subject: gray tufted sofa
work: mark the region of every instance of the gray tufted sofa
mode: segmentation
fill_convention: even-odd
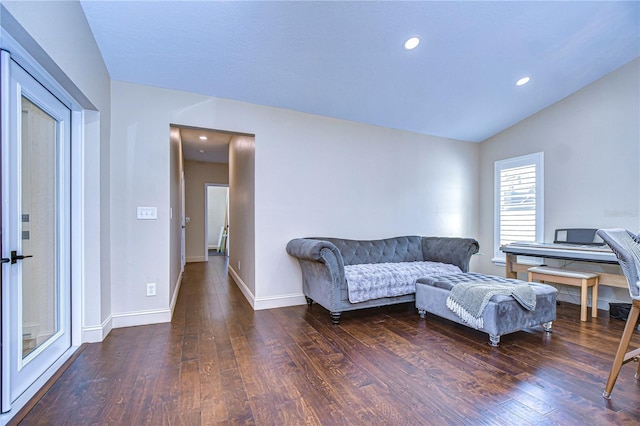
[[[458,266],[462,272],[468,272],[470,257],[478,251],[479,245],[476,240],[468,238],[403,236],[379,240],[352,240],[336,238],[302,238],[291,240],[286,247],[287,252],[298,259],[302,270],[303,292],[310,307],[314,300],[329,311],[334,324],[338,324],[342,312],[359,309],[415,301],[415,293],[391,297],[387,297],[356,303],[349,302],[344,265],[369,264],[395,262],[405,262],[428,261],[446,263]]]

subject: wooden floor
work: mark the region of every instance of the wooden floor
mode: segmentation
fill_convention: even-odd
[[[503,336],[500,348],[490,348],[486,334],[431,316],[422,321],[410,303],[343,314],[340,326],[332,326],[328,312],[319,306],[302,306],[254,312],[226,272],[225,257],[212,257],[208,263],[188,264],[172,323],[112,330],[103,343],[89,345],[20,424],[84,425],[241,424],[278,425],[313,424],[469,425],[500,424],[619,425],[640,423],[640,384],[634,380],[635,362],[624,366],[610,402],[601,396],[624,322],[610,319],[603,310],[598,319],[580,323],[578,306],[561,303],[551,336],[536,328]],[[639,332],[632,341],[640,346]]]

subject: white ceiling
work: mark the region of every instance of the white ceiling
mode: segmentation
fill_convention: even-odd
[[[185,160],[206,162],[225,163],[229,163],[229,144],[233,135],[231,133],[183,126],[171,126],[179,129],[183,150],[183,156]],[[200,137],[206,137],[206,140],[200,139]]]
[[[82,5],[112,79],[237,100],[468,141],[480,142],[576,91],[640,55],[640,1],[539,1],[525,2],[494,1],[476,2],[458,1],[424,2],[376,1],[285,1],[194,1],[82,1]],[[403,50],[403,42],[412,35],[420,35],[422,42],[414,51]],[[529,84],[516,88],[515,81],[526,74],[532,78]]]

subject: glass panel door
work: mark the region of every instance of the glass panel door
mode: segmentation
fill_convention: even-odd
[[[22,262],[22,340],[21,338],[23,360],[46,342],[60,330],[58,319],[59,294],[57,287],[56,261],[58,257],[56,243],[57,238],[56,171],[57,120],[23,96],[22,100],[21,151],[22,155],[21,186],[21,225],[22,253],[34,256]]]
[[[9,91],[9,98],[3,92],[2,133],[2,276],[2,408],[5,412],[11,408],[11,404],[69,349],[71,344],[70,321],[70,116],[70,110],[13,61],[10,61],[10,77],[8,82],[3,80],[3,90]]]

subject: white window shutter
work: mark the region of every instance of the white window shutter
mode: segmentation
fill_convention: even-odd
[[[499,249],[503,245],[519,241],[532,242],[541,241],[543,236],[542,221],[543,212],[542,153],[538,153],[511,159],[497,161],[495,167],[495,234],[494,261],[504,261],[504,254]]]

